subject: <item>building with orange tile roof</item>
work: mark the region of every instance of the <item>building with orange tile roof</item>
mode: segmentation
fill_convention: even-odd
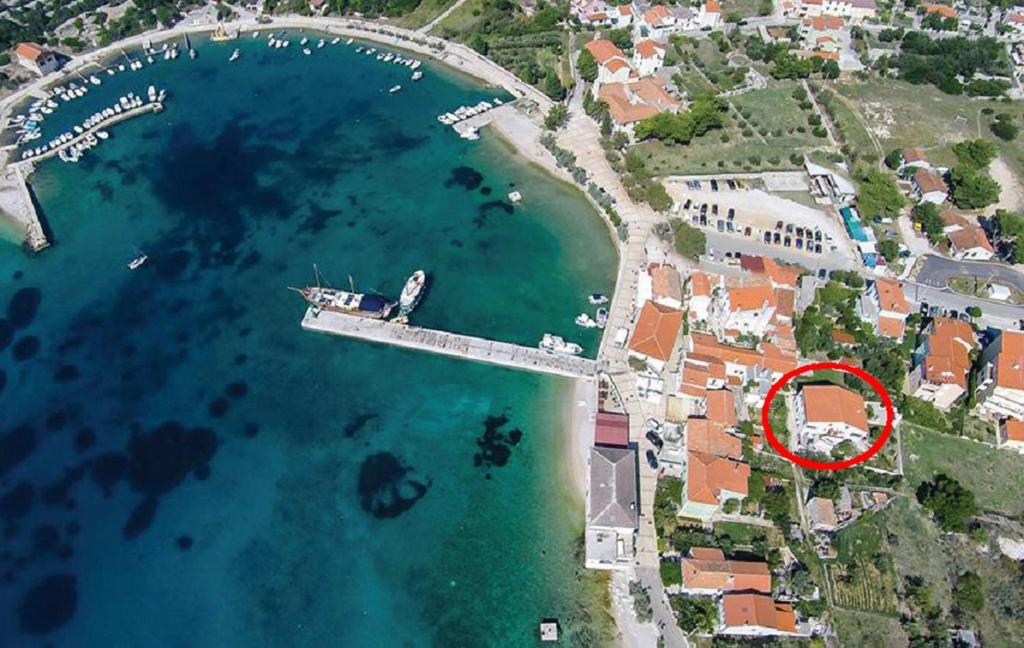
[[[1024,420],[1024,332],[1008,330],[1002,330],[992,343],[984,349],[979,362],[978,385],[975,392],[978,403],[976,414],[990,421],[999,421],[1006,418]]]
[[[741,439],[728,433],[722,426],[706,418],[691,417],[686,420],[686,444],[688,450],[702,454],[741,460],[743,455]]]
[[[718,634],[736,636],[755,636],[794,635],[801,634],[797,625],[796,613],[790,604],[773,601],[770,595],[742,593],[744,594],[725,594],[722,598],[720,606],[721,612],[721,627]]]
[[[942,176],[926,168],[918,168],[914,173],[911,179],[912,189],[912,195],[920,200],[924,202],[930,202],[940,206],[947,198],[949,191],[948,187]]]
[[[763,342],[755,349],[724,344],[718,341],[714,335],[691,330],[687,344],[687,358],[694,354],[714,358],[724,363],[727,377],[731,384],[742,385],[752,380],[777,378],[798,366],[797,354],[784,351],[774,344]]]
[[[922,168],[931,169],[931,165],[924,150],[919,148],[904,148],[901,152],[901,162],[899,167],[901,170],[908,167],[913,168]]]
[[[629,343],[630,354],[637,356],[652,362],[659,368],[670,358],[682,324],[682,312],[678,310],[657,304],[652,301],[647,301],[642,308]]]
[[[957,10],[953,7],[948,5],[929,3],[924,3],[921,6],[925,14],[933,14],[938,15],[944,18],[957,18]]]
[[[760,279],[742,285],[725,287],[717,292],[712,300],[709,315],[709,328],[722,340],[733,342],[742,337],[749,338],[761,338],[768,334],[773,323],[776,312],[776,294],[769,282]]]
[[[640,76],[647,76],[656,73],[663,65],[666,52],[666,48],[651,39],[645,39],[635,43],[632,64]]]
[[[722,283],[722,278],[714,275],[709,275],[701,271],[695,271],[690,274],[687,286],[688,299],[687,306],[691,325],[707,321],[709,317],[713,288]]]
[[[725,428],[735,427],[737,420],[735,400],[731,391],[726,389],[708,391],[706,398],[706,406],[705,417],[712,422]]]
[[[722,23],[722,12],[720,4],[715,0],[706,0],[700,7],[697,18],[698,27],[702,29],[715,29]]]
[[[866,449],[869,432],[864,398],[859,394],[841,386],[829,385],[805,385],[793,399],[793,419],[798,442],[801,447],[821,452],[829,453],[842,443],[849,442],[862,451]]]
[[[813,531],[820,532],[830,532],[835,530],[838,526],[838,520],[835,509],[834,503],[831,499],[819,497],[814,497],[809,499],[806,505],[807,514]]]
[[[680,377],[680,393],[685,396],[694,399],[702,408],[706,402],[706,397],[709,390],[723,389],[726,385],[726,376],[725,363],[719,359],[689,352],[684,360]]]
[[[647,77],[637,79],[600,83],[597,96],[608,104],[609,114],[616,127],[629,132],[637,122],[663,112],[678,112],[680,105],[678,101],[669,94],[662,84],[653,78]]]
[[[727,560],[721,549],[692,547],[688,557],[684,557],[681,562],[682,582],[682,591],[689,594],[718,594],[724,592],[756,592],[770,594],[772,589],[771,573],[766,562],[756,561]]]
[[[999,446],[1003,448],[1009,449],[1024,453],[1024,421],[1016,419],[1005,419],[1000,423],[999,430]]]
[[[861,314],[863,318],[873,323],[878,334],[888,338],[902,339],[905,331],[905,322],[911,311],[910,306],[899,282],[886,278],[878,278],[871,285],[863,296],[861,306]],[[863,303],[865,298],[870,303]]]
[[[661,305],[676,309],[681,309],[683,301],[682,282],[679,272],[674,266],[666,263],[651,263],[641,269],[639,274],[637,291],[639,301],[645,301],[649,299]]]
[[[954,258],[960,260],[990,260],[995,255],[995,251],[983,229],[977,226],[970,226],[947,233],[949,243],[950,255]]]
[[[750,475],[750,465],[731,459],[687,450],[686,482],[680,515],[705,521],[710,520],[728,499],[743,500],[748,494],[748,483]]]
[[[941,410],[948,411],[959,398],[966,392],[971,364],[970,353],[976,346],[976,338],[970,325],[958,319],[939,317],[930,322],[924,341],[916,354],[921,359],[910,372],[908,379],[908,391],[915,397],[932,403]]]
[[[13,51],[15,61],[20,65],[38,75],[42,76],[59,69],[59,62],[56,56],[52,52],[33,42],[24,42],[18,44]]]
[[[851,24],[859,24],[866,19],[876,16],[877,12],[877,6],[875,0],[792,0],[787,7],[784,2],[784,15],[788,17],[801,17],[827,15],[837,16],[847,18]]]

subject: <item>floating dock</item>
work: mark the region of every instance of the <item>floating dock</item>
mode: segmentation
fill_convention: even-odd
[[[597,371],[597,362],[586,358],[546,352],[538,348],[528,347],[443,331],[412,326],[308,308],[301,324],[304,329],[334,335],[429,352],[511,368],[575,378],[593,377]]]

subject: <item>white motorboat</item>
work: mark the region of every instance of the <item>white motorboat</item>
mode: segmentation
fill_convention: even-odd
[[[398,92],[402,89],[402,85],[394,85],[396,86],[392,86],[389,90],[389,94],[393,94]]]
[[[608,318],[608,309],[603,307],[597,310],[595,320],[598,327],[603,329],[606,326]]]
[[[565,341],[562,337],[546,333],[537,347],[550,353],[556,353],[570,355],[579,355],[583,350],[581,346],[577,344]]]
[[[240,55],[240,51],[239,49],[235,49],[232,53],[228,60],[230,62],[232,62],[238,59]]]
[[[408,279],[403,289],[399,299],[399,315],[403,316],[407,315],[415,309],[422,297],[427,278],[424,270],[417,270]]]
[[[140,255],[130,261],[127,265],[128,269],[135,270],[143,265],[147,260],[148,256],[144,254],[140,254]]]
[[[595,305],[605,304],[609,301],[607,296],[597,293],[592,293],[588,298],[589,303]]]
[[[508,194],[508,198],[511,203],[516,204],[520,203],[524,199],[521,193],[517,191],[513,191]]]
[[[593,319],[586,313],[582,313],[575,318],[575,324],[582,327],[587,328],[594,328],[598,327],[597,322]]]

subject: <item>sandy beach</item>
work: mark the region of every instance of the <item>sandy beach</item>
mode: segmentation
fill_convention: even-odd
[[[597,408],[597,394],[596,381],[592,379],[580,379],[573,382],[571,399],[563,405],[563,431],[566,441],[564,445],[565,451],[566,468],[576,491],[582,500],[586,494],[587,473],[589,449],[592,445],[594,419]]]

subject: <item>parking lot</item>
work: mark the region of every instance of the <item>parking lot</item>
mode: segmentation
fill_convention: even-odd
[[[675,202],[675,215],[704,230],[736,238],[761,247],[765,254],[784,251],[812,259],[839,253],[855,261],[855,252],[837,220],[825,212],[754,189],[750,189],[741,181],[710,179],[697,180],[667,179],[664,185]]]

